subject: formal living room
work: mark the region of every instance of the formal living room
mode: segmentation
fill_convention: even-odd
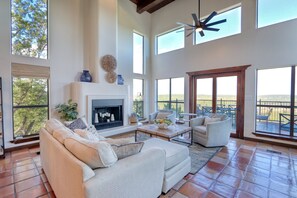
[[[292,0],[0,0],[0,198],[145,198],[229,198],[233,197],[276,198],[297,197],[297,55],[297,0]]]

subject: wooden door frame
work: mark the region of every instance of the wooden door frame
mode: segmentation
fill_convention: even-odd
[[[195,97],[197,88],[196,85],[195,80],[198,78],[217,77],[221,77],[235,75],[238,77],[237,82],[237,105],[238,111],[237,109],[236,119],[237,129],[236,134],[231,134],[232,137],[240,138],[243,139],[244,137],[244,115],[245,93],[245,72],[247,68],[251,66],[252,65],[242,65],[244,66],[239,66],[224,68],[208,70],[189,72],[187,72],[187,73],[189,77],[189,108],[190,112],[196,112],[196,104]],[[217,90],[213,89],[213,92]]]

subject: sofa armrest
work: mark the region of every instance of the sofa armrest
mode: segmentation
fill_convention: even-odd
[[[196,126],[203,125],[203,124],[205,117],[196,117],[198,118],[194,118],[190,120],[190,127]]]
[[[161,193],[164,174],[165,160],[165,151],[159,148],[154,148],[144,151],[132,156],[122,159],[117,162],[112,167],[106,168],[102,168],[95,170],[96,176],[87,181],[84,185],[86,195],[84,197],[109,197],[112,195],[113,198],[129,197],[130,198],[138,198],[140,197],[145,198],[158,197]]]
[[[158,113],[159,112],[155,112],[150,114],[149,115],[149,122],[151,125],[154,121]]]

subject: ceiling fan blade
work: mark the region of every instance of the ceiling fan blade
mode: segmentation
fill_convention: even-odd
[[[200,36],[203,37],[204,36],[204,32],[203,31],[199,31]]]
[[[193,27],[197,27],[195,26],[190,24],[179,22],[176,23],[179,25],[188,26]]]
[[[192,17],[195,23],[195,26],[198,27],[200,26],[200,22],[196,14],[194,13],[192,13]]]
[[[220,20],[212,23],[206,24],[207,27],[215,25],[226,22],[228,20],[224,19],[222,20]]]
[[[219,31],[221,29],[215,28],[210,28],[207,27],[203,28],[203,30],[214,31]]]
[[[216,15],[217,15],[217,12],[215,11],[211,13],[203,22],[205,24],[209,21]]]
[[[186,37],[188,37],[194,33],[194,29],[193,31],[189,33]]]

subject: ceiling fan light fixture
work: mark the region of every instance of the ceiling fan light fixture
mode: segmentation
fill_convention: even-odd
[[[197,30],[197,31],[202,32],[203,30],[203,28],[202,27],[198,27]]]

